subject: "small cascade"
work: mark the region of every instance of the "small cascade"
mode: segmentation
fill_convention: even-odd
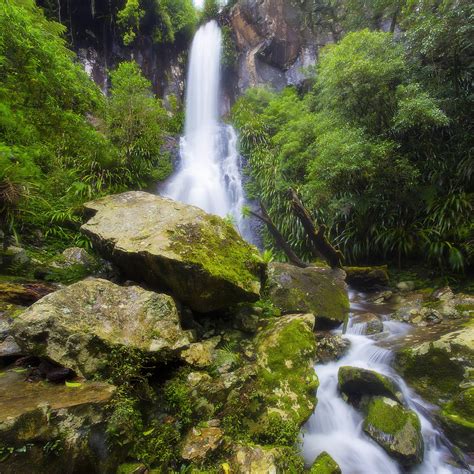
[[[344,401],[338,390],[338,371],[341,366],[352,366],[370,369],[391,377],[398,383],[408,407],[416,412],[420,419],[425,448],[423,463],[408,472],[415,474],[457,474],[470,472],[456,467],[452,462],[452,455],[449,448],[449,443],[430,419],[430,405],[418,397],[391,367],[394,353],[389,347],[391,342],[404,335],[410,330],[410,325],[390,320],[387,314],[381,314],[384,323],[384,332],[374,338],[363,335],[363,324],[353,324],[349,321],[344,337],[350,341],[351,345],[347,354],[339,360],[315,367],[320,383],[317,393],[318,403],[315,411],[303,429],[302,451],[307,464],[311,465],[315,458],[323,451],[327,451],[340,466],[343,473],[352,474],[402,474],[405,470],[362,431],[363,419],[359,411]],[[368,310],[363,303],[355,302],[353,292],[351,298],[351,310],[362,312]],[[369,311],[375,312],[373,305]]]
[[[237,135],[233,127],[219,123],[220,69],[222,38],[220,29],[215,21],[210,21],[199,29],[195,36],[191,49],[187,85],[185,134],[180,141],[180,164],[176,172],[163,187],[162,194],[173,199],[197,206],[212,214],[231,218],[245,239],[252,241],[251,230],[242,217],[242,208],[245,202],[241,173],[241,160],[238,150]]]

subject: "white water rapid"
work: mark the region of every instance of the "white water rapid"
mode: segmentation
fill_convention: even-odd
[[[337,376],[340,366],[352,366],[370,369],[392,377],[398,383],[408,407],[416,412],[420,418],[425,448],[423,463],[407,472],[415,474],[427,474],[470,473],[469,469],[455,468],[449,447],[449,443],[429,419],[430,405],[418,397],[393,370],[390,365],[394,353],[388,347],[400,337],[410,331],[410,327],[404,323],[390,321],[387,309],[385,314],[381,313],[384,320],[384,331],[381,335],[371,337],[362,335],[361,325],[349,323],[345,336],[351,343],[348,353],[340,360],[315,367],[320,383],[317,393],[318,403],[315,411],[303,430],[302,450],[306,462],[309,466],[322,451],[328,452],[340,466],[343,474],[400,474],[406,471],[395,461],[386,454],[384,450],[363,433],[362,429],[363,419],[360,413],[342,399],[337,387]],[[359,312],[374,312],[374,304],[367,308],[364,303],[356,303],[353,301],[361,296],[351,292],[351,302],[352,314]]]
[[[185,136],[181,138],[180,151],[181,162],[176,172],[165,185],[162,194],[173,199],[197,206],[210,213],[225,217],[230,216],[244,238],[251,241],[251,234],[248,224],[242,217],[242,208],[245,203],[245,198],[241,175],[241,159],[237,146],[237,134],[231,126],[219,122],[220,74],[220,66],[222,43],[222,37],[220,29],[214,20],[199,28],[192,43],[187,83]]]

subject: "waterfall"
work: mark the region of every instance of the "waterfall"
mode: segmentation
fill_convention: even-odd
[[[215,21],[210,21],[198,30],[192,43],[187,83],[185,134],[180,143],[180,165],[175,173],[164,186],[162,194],[173,199],[197,206],[208,212],[223,217],[230,216],[245,239],[251,240],[251,232],[241,215],[245,199],[242,182],[240,156],[237,150],[237,135],[231,126],[219,122],[220,74],[220,65],[222,45],[222,37],[220,29]]]

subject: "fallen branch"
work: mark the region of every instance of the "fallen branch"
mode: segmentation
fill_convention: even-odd
[[[263,204],[264,203],[260,203],[261,215],[251,210],[248,211],[250,214],[261,221],[267,226],[268,230],[274,239],[277,245],[286,255],[289,261],[293,264],[301,268],[305,268],[309,266],[309,265],[301,260],[295,253],[280,232],[271,219],[266,210]]]
[[[294,189],[290,189],[291,203],[293,209],[310,239],[312,248],[316,255],[320,255],[328,262],[331,267],[335,267],[342,268],[344,257],[341,251],[337,250],[331,245],[326,236],[326,226],[321,225],[317,228],[311,216],[308,211],[304,206]]]

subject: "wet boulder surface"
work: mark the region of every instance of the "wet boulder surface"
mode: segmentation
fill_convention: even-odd
[[[0,445],[2,452],[1,472],[23,474],[34,472],[40,473],[65,474],[80,472],[98,472],[111,473],[115,471],[109,467],[114,456],[113,451],[108,451],[106,444],[105,428],[107,420],[107,406],[111,401],[116,387],[103,382],[88,382],[76,383],[71,386],[52,384],[45,382],[32,383],[25,380],[25,372],[22,368],[0,371]]]
[[[345,273],[341,270],[312,266],[305,268],[300,268],[286,263],[270,263],[268,270],[267,293],[270,300],[283,314],[294,313],[313,313],[316,319],[316,327],[336,327],[347,321],[349,310],[349,303],[346,285],[344,281]]]
[[[144,192],[129,192],[110,196],[85,204],[86,213],[91,217],[81,230],[91,239],[95,247],[103,257],[116,264],[124,275],[136,281],[143,281],[154,288],[169,291],[194,310],[200,312],[211,312],[245,301],[256,301],[259,297],[264,266],[256,248],[245,242],[230,223],[216,216],[210,215],[198,208]]]
[[[383,397],[372,397],[368,403],[366,409],[366,416],[363,427],[364,431],[391,456],[400,462],[404,466],[410,466],[421,463],[423,459],[424,446],[421,431],[421,427],[419,419],[416,413],[403,407],[401,404],[389,398]]]
[[[24,353],[46,358],[60,365],[71,369],[78,375],[89,378],[110,373],[109,356],[113,348],[122,347],[137,351],[152,358],[165,360],[176,355],[192,342],[192,334],[182,329],[176,304],[170,296],[148,291],[138,286],[123,287],[102,279],[87,279],[51,294],[31,306],[15,319],[12,330],[16,341]]]

